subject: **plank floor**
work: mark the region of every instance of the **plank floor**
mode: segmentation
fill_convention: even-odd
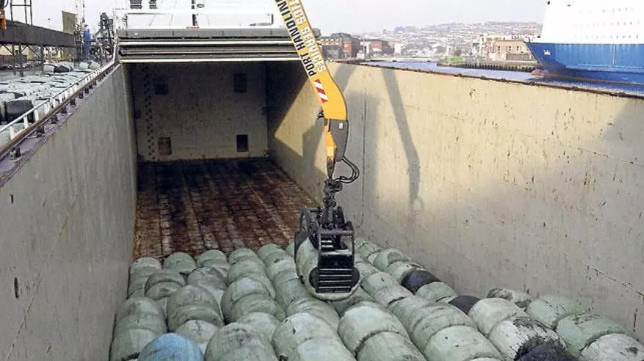
[[[267,243],[286,245],[291,241],[297,228],[300,208],[306,206],[314,206],[315,202],[282,171],[267,159],[170,162],[172,163],[139,163],[138,195],[136,225],[134,244],[134,257],[150,256],[161,259],[174,252],[183,251],[195,256],[209,249],[218,249],[226,253],[238,248],[247,247],[257,249]]]

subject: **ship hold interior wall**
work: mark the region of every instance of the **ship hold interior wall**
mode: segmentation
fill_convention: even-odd
[[[51,360],[107,360],[115,313],[126,292],[128,279],[128,266],[131,260],[136,193],[136,151],[128,81],[121,66],[106,78],[79,106],[69,117],[0,189],[0,245],[0,359],[16,361]]]
[[[347,186],[338,200],[361,234],[381,244],[399,248],[464,294],[483,296],[492,288],[506,287],[530,291],[531,295],[556,294],[568,296],[631,329],[642,339],[644,334],[641,312],[644,308],[644,241],[644,144],[643,99],[540,86],[373,67],[334,64],[331,68],[347,99],[351,132],[347,156],[359,165],[363,175],[358,182]],[[319,194],[325,167],[320,125],[311,121],[318,108],[310,88],[301,87],[292,106],[270,120],[271,151],[276,162],[312,194]]]
[[[205,159],[260,157],[267,154],[266,97],[266,72],[264,63],[239,63],[168,64],[137,64],[131,66],[139,158],[143,161],[167,161]]]

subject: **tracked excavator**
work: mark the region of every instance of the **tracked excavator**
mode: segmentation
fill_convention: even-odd
[[[336,194],[342,190],[344,185],[354,182],[360,175],[358,167],[345,157],[349,131],[346,102],[342,93],[329,71],[323,55],[303,6],[299,0],[275,0],[283,21],[297,51],[309,80],[314,89],[321,104],[321,111],[317,119],[324,118],[324,128],[327,178],[325,182],[322,206],[315,208],[303,208],[300,213],[300,226],[295,238],[295,259],[298,276],[307,289],[317,298],[325,300],[340,300],[348,297],[358,289],[360,277],[359,271],[355,268],[354,231],[351,222],[347,221],[343,210],[336,202]],[[346,164],[352,173],[348,176],[335,176],[336,166],[340,163]]]

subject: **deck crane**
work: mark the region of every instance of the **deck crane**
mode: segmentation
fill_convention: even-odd
[[[354,232],[351,222],[346,221],[342,207],[337,206],[335,195],[342,190],[343,185],[354,182],[359,176],[359,168],[345,157],[345,153],[347,145],[349,128],[346,103],[343,95],[330,73],[312,27],[309,22],[303,6],[299,0],[276,0],[276,4],[310,81],[321,104],[321,114],[324,119],[327,179],[325,181],[323,207],[302,209],[300,215],[300,227],[295,237],[295,257],[298,275],[309,291],[318,298],[326,300],[337,300],[349,297],[358,287],[360,275],[355,267]],[[351,170],[351,175],[334,178],[335,168],[338,163],[345,163]],[[317,258],[305,256],[317,253]]]

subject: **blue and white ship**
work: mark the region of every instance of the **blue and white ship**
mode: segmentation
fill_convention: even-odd
[[[542,36],[527,43],[535,58],[545,67],[546,75],[611,82],[644,84],[644,0],[549,0],[547,4]]]

